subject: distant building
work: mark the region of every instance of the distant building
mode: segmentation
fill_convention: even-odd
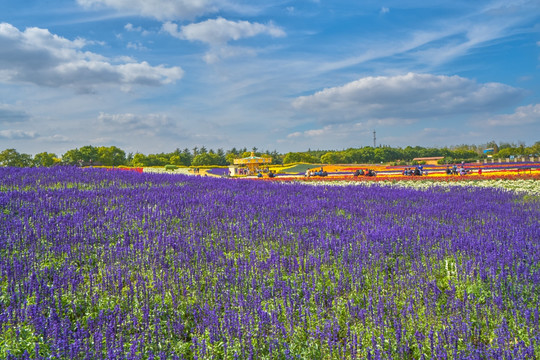
[[[433,165],[437,165],[439,160],[443,159],[445,158],[441,156],[439,157],[424,157],[414,158],[413,161],[421,162],[425,162],[426,164]]]

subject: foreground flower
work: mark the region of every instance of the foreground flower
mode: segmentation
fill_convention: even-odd
[[[70,359],[152,359],[269,359],[450,358],[455,359],[540,358],[540,299],[540,202],[513,192],[490,188],[434,186],[423,190],[375,184],[368,186],[307,186],[295,183],[232,180],[204,177],[71,168],[1,169],[0,177],[0,358]]]

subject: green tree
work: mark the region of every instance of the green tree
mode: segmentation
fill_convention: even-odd
[[[496,155],[497,158],[508,158],[513,155],[518,155],[517,149],[515,148],[510,147],[506,147],[504,148],[499,150],[499,151]]]
[[[344,157],[342,153],[343,152],[327,152],[327,153],[321,156],[321,162],[327,164],[337,164],[344,163]]]
[[[126,159],[126,165],[132,165],[133,159],[133,153],[131,152],[127,154]]]
[[[71,149],[66,152],[66,153],[62,155],[62,162],[66,164],[73,165],[77,165],[83,162],[82,158],[82,154],[80,153],[79,149]]]
[[[194,157],[192,162],[191,165],[194,166],[199,166],[220,165],[224,165],[223,159],[218,155],[214,153],[210,153],[206,152],[208,153],[202,153]]]
[[[288,164],[297,162],[312,163],[318,163],[319,159],[312,155],[308,153],[304,152],[288,152],[283,159],[283,164]]]
[[[151,154],[147,155],[147,165],[145,166],[164,166],[170,163],[170,154],[167,154],[161,153],[159,154]]]
[[[278,153],[277,150],[271,151],[269,155],[271,156],[273,164],[283,164],[283,155]]]
[[[99,155],[98,150],[96,147],[89,145],[80,148],[79,151],[80,152],[82,161],[86,164],[90,164],[98,162],[99,158]]]
[[[138,167],[143,167],[148,166],[148,160],[145,154],[137,153],[133,156],[133,160],[132,162],[133,166]]]
[[[453,151],[452,152],[452,157],[454,157],[456,159],[474,159],[478,157],[478,153],[477,155],[476,151],[470,150],[455,150]]]
[[[227,163],[232,164],[234,163],[234,159],[236,159],[240,157],[234,153],[230,152],[226,154],[225,158]]]
[[[33,161],[35,166],[40,167],[49,167],[59,162],[59,159],[57,159],[57,155],[53,153],[43,152],[42,152],[35,155]]]
[[[299,162],[301,161],[301,158],[300,153],[293,152],[289,152],[284,156],[283,161],[284,164],[289,164]]]
[[[394,161],[399,159],[399,154],[395,149],[388,147],[380,147],[374,149],[374,156],[373,160],[375,163],[388,162]]]
[[[19,167],[29,167],[33,165],[33,163],[31,155],[17,152],[15,149],[6,149],[0,153],[0,166]]]
[[[317,163],[321,161],[316,157],[310,154],[306,153],[302,153],[301,160],[301,161],[307,163]]]
[[[411,147],[412,146],[408,146],[404,149],[403,150],[403,160],[410,161],[417,157],[421,157],[421,154],[419,153],[419,149]]]
[[[350,155],[354,156],[354,159],[350,159],[348,155],[347,158],[347,162],[362,163],[372,163],[374,158],[374,148],[369,146],[367,146],[356,150],[348,151],[347,154]],[[350,160],[355,160],[353,161]]]
[[[240,154],[240,158],[244,158],[249,157],[251,156],[252,152],[248,151],[246,151]],[[254,156],[259,156],[261,155],[257,153],[253,153]]]
[[[501,150],[507,148],[516,148],[518,145],[514,143],[504,142],[500,142],[498,147],[500,151]]]
[[[106,166],[117,166],[126,164],[126,155],[124,151],[119,148],[115,146],[108,147],[97,147],[98,158],[98,162]]]
[[[182,151],[182,155],[184,160],[184,164],[185,166],[189,166],[191,163],[193,157],[188,148],[184,148]]]
[[[191,163],[191,156],[182,152],[174,152],[170,157],[169,163],[175,165],[185,166],[189,166]]]
[[[170,159],[169,163],[173,165],[183,165],[181,159],[180,155],[175,154],[171,156]]]
[[[540,141],[535,142],[532,146],[531,146],[527,148],[527,153],[534,156],[539,156],[540,154]]]

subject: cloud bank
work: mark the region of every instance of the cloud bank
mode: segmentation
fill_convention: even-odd
[[[171,125],[170,119],[166,115],[158,114],[137,115],[132,113],[110,114],[101,112],[98,117],[98,123],[104,125],[108,128],[113,128],[121,130],[149,130]]]
[[[82,39],[71,40],[52,34],[47,29],[33,28],[28,28],[22,31],[7,23],[0,23],[0,81],[7,82],[20,82],[31,83],[42,86],[53,87],[69,86],[84,90],[89,90],[99,85],[115,85],[128,86],[137,85],[158,86],[175,82],[183,77],[183,71],[180,67],[152,66],[146,62],[131,62],[115,64],[109,59],[98,54],[82,50],[87,44],[86,40]]]
[[[394,76],[366,77],[341,86],[328,88],[308,96],[302,96],[295,99],[292,104],[297,111],[315,116],[320,120],[327,123],[358,120],[366,118],[398,118],[421,119],[460,114],[467,114],[486,111],[491,111],[513,104],[523,96],[523,91],[500,83],[490,83],[480,84],[473,80],[457,76],[448,76],[425,74],[409,73],[405,75]]]
[[[220,17],[216,19],[209,19],[205,21],[182,26],[179,32],[177,26],[178,25],[168,22],[163,25],[163,30],[178,38],[193,41],[200,41],[212,45],[217,45],[224,44],[232,40],[238,40],[264,34],[274,37],[281,37],[285,36],[285,32],[280,28],[272,24],[267,24],[253,23],[246,21],[231,21]]]
[[[533,124],[540,125],[540,104],[531,105],[523,106],[517,108],[513,114],[506,114],[497,116],[492,118],[487,121],[487,124],[491,126],[514,126],[531,125]]]
[[[217,1],[207,0],[154,0],[150,1],[146,0],[76,0],[80,5],[87,8],[98,7],[109,7],[123,12],[132,13],[146,17],[151,17],[160,20],[185,19],[191,19],[197,16],[217,12],[219,8]]]
[[[179,29],[178,25],[171,22],[167,22],[162,25],[162,31],[167,33],[179,39],[191,41],[199,41],[210,45],[211,49],[205,54],[204,59],[207,63],[213,63],[225,58],[240,56],[253,56],[257,52],[251,48],[227,46],[230,41],[236,41],[261,35],[268,35],[275,38],[286,36],[286,33],[280,28],[271,23],[268,24],[254,23],[246,21],[232,21],[219,17],[216,19],[210,19],[199,23],[195,23],[183,26]]]
[[[0,139],[15,140],[25,140],[34,139],[38,136],[36,132],[31,131],[13,130],[0,130]]]

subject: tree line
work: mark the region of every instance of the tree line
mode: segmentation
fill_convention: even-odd
[[[60,156],[54,153],[42,152],[33,156],[24,153],[20,153],[14,149],[6,149],[0,153],[0,166],[31,167],[62,165],[91,166],[127,166],[142,167],[171,165],[182,166],[224,166],[234,163],[234,159],[250,156],[252,152],[258,157],[271,157],[274,164],[287,164],[301,162],[305,163],[332,164],[385,163],[405,164],[410,163],[416,158],[427,157],[443,157],[442,162],[447,163],[466,161],[472,161],[490,156],[497,158],[540,156],[540,141],[535,142],[532,146],[526,146],[522,143],[498,143],[492,141],[482,145],[461,145],[438,148],[432,147],[408,146],[404,148],[385,146],[374,147],[368,146],[343,150],[311,150],[300,152],[290,152],[283,154],[276,151],[260,151],[254,146],[250,151],[246,148],[225,150],[220,148],[216,150],[199,147],[179,149],[169,153],[146,154],[138,153],[127,153],[123,150],[115,146],[101,146],[97,147],[89,145],[69,150]],[[493,149],[488,153],[484,153],[484,149]]]

